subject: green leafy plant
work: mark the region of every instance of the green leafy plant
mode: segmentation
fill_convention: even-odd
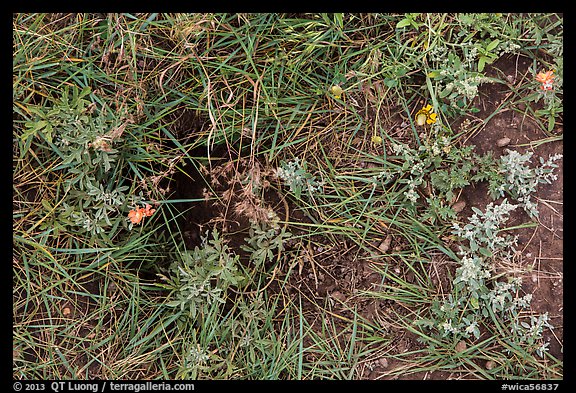
[[[292,237],[292,234],[283,227],[279,229],[277,225],[270,226],[266,224],[254,222],[249,229],[249,237],[245,238],[247,244],[242,246],[243,250],[250,252],[250,260],[257,266],[263,266],[266,261],[272,261],[274,257],[275,253],[281,253],[284,249],[284,242],[288,239]]]
[[[476,108],[469,108],[472,101],[478,94],[478,88],[485,83],[494,83],[494,79],[486,77],[484,73],[487,64],[491,64],[504,54],[517,53],[520,49],[518,38],[512,32],[508,31],[502,15],[478,14],[458,14],[454,20],[461,28],[449,43],[440,37],[431,48],[428,54],[431,61],[430,66],[431,70],[427,74],[431,79],[440,83],[438,97],[446,100],[448,104],[445,108],[446,114],[454,113],[461,114],[467,111],[475,112]]]
[[[550,156],[547,160],[540,158],[540,166],[533,167],[530,162],[533,152],[522,153],[508,149],[497,161],[490,152],[482,156],[473,153],[473,146],[458,148],[444,142],[438,147],[438,137],[434,143],[427,139],[417,150],[404,145],[398,144],[392,146],[395,153],[404,160],[402,167],[405,178],[398,183],[406,185],[405,199],[415,206],[421,206],[424,212],[422,218],[432,222],[437,218],[448,222],[456,218],[455,212],[450,208],[449,201],[464,187],[477,182],[488,181],[488,194],[494,199],[506,196],[512,197],[519,204],[510,204],[506,198],[499,204],[489,203],[484,211],[472,206],[473,214],[463,226],[457,223],[452,224],[452,234],[465,243],[460,246],[460,254],[451,292],[443,299],[432,302],[431,317],[418,320],[416,324],[434,331],[437,340],[447,339],[457,341],[473,337],[479,340],[482,326],[494,324],[505,326],[512,334],[502,338],[512,345],[522,346],[527,353],[535,353],[542,358],[549,344],[543,342],[543,329],[553,329],[546,315],[525,317],[526,311],[530,306],[531,295],[522,295],[521,279],[512,277],[504,281],[498,281],[499,275],[494,275],[494,263],[499,260],[512,259],[516,254],[516,237],[506,233],[502,228],[512,212],[521,206],[532,218],[538,215],[537,205],[530,199],[540,183],[549,183],[557,179],[553,169],[558,167],[555,162],[563,157],[559,154]],[[426,203],[418,203],[419,194],[415,191],[429,183],[436,197],[426,197]]]
[[[538,212],[537,205],[532,199],[532,194],[536,192],[538,185],[543,183],[548,184],[557,179],[557,175],[553,172],[558,166],[555,162],[563,158],[562,154],[556,154],[551,156],[546,160],[539,156],[540,165],[535,167],[530,166],[533,152],[527,152],[521,155],[519,152],[507,149],[506,154],[502,155],[497,163],[497,171],[500,176],[500,182],[495,182],[492,176],[489,191],[493,199],[507,195],[513,197],[524,209],[531,217],[538,217]]]
[[[297,157],[288,162],[282,161],[280,167],[276,169],[276,174],[278,178],[282,179],[294,194],[297,199],[300,199],[302,192],[306,192],[307,194],[312,195],[321,188],[321,183],[317,181],[315,176],[307,172],[307,165],[305,161],[301,163],[300,159]]]
[[[172,265],[167,275],[162,275],[166,282],[163,286],[171,290],[171,299],[165,304],[174,311],[180,328],[187,336],[177,374],[177,378],[194,379],[207,377],[218,378],[258,377],[270,373],[278,373],[285,366],[277,363],[277,359],[290,355],[290,351],[284,355],[286,348],[281,346],[273,338],[275,333],[271,321],[276,317],[275,304],[266,301],[264,292],[258,291],[250,291],[250,299],[239,295],[247,290],[248,284],[257,284],[263,271],[256,265],[271,256],[266,252],[251,256],[255,263],[248,273],[246,268],[240,263],[240,257],[231,249],[215,228],[203,238],[201,245],[179,254],[178,258]],[[273,231],[253,235],[258,239],[251,244],[262,244],[262,251],[272,250],[277,246],[281,251],[284,232],[278,237]],[[267,248],[262,242],[268,236],[272,237],[271,246]]]
[[[399,184],[407,184],[407,189],[404,193],[407,200],[414,204],[418,201],[420,195],[416,190],[429,185],[434,195],[426,198],[427,203],[419,205],[425,207],[421,217],[432,222],[438,218],[445,220],[455,217],[455,212],[450,207],[457,194],[457,192],[472,182],[477,168],[475,161],[479,157],[473,152],[474,146],[460,147],[452,146],[449,138],[445,136],[428,138],[417,150],[402,144],[394,144],[392,147],[394,151],[403,161],[401,168],[407,176],[401,180]]]
[[[495,323],[506,326],[512,334],[502,338],[516,345],[523,345],[528,352],[535,352],[542,357],[547,347],[542,335],[544,328],[554,329],[549,323],[547,314],[538,317],[531,315],[529,324],[521,311],[529,308],[532,294],[520,296],[522,280],[510,276],[507,281],[497,281],[497,277],[492,274],[493,268],[492,263],[498,258],[510,258],[515,252],[516,238],[509,236],[499,236],[501,226],[508,220],[510,212],[518,207],[504,200],[500,205],[489,204],[484,212],[477,209],[464,227],[455,224],[453,233],[469,245],[462,247],[460,252],[462,256],[453,281],[453,290],[445,299],[434,302],[431,309],[433,318],[418,320],[416,324],[436,331],[438,339],[448,337],[457,340],[473,337],[479,340],[481,325]]]
[[[61,97],[54,100],[53,106],[29,108],[35,119],[25,122],[26,129],[21,136],[26,152],[34,138],[42,140],[49,145],[44,147],[44,153],[57,160],[58,164],[52,169],[53,175],[61,177],[60,190],[65,196],[58,206],[54,206],[47,200],[44,204],[53,219],[43,223],[42,228],[54,227],[57,231],[71,228],[80,233],[88,233],[94,241],[104,240],[108,245],[118,229],[127,227],[123,212],[129,199],[126,193],[130,186],[124,184],[121,151],[115,146],[123,146],[123,132],[129,121],[120,125],[119,120],[110,118],[105,110],[95,110],[96,105],[90,102],[87,98],[91,92],[91,88],[86,87],[80,91],[78,87],[64,88]],[[131,203],[136,204],[141,201],[141,197],[132,197]]]
[[[528,84],[527,88],[536,91],[528,94],[521,100],[527,102],[542,103],[542,107],[536,109],[535,114],[538,118],[542,118],[546,119],[547,131],[550,132],[555,128],[556,121],[563,113],[563,61],[562,57],[555,58],[556,67],[548,71],[551,75],[543,82],[537,80],[543,73],[533,69],[531,70],[535,76],[535,80]]]
[[[416,21],[420,14],[418,13],[407,13],[404,18],[399,21],[396,25],[397,29],[406,27],[410,26],[412,28],[417,30],[421,25],[422,24]]]
[[[506,196],[511,197],[519,203],[532,218],[538,215],[537,206],[530,196],[537,191],[538,185],[544,183],[549,184],[558,178],[553,169],[559,167],[555,162],[563,158],[561,154],[552,155],[546,160],[540,156],[540,166],[533,167],[531,160],[533,153],[529,152],[523,154],[506,148],[506,153],[496,161],[490,151],[483,155],[475,154],[473,145],[464,147],[451,146],[449,137],[430,137],[417,150],[403,144],[392,144],[392,150],[403,160],[401,168],[406,176],[399,183],[408,185],[404,195],[413,205],[420,197],[416,190],[429,184],[435,193],[434,198],[427,198],[426,210],[423,217],[433,221],[438,217],[444,220],[455,217],[449,206],[456,196],[457,192],[470,184],[484,181],[488,181],[488,193],[493,200]]]
[[[170,277],[168,277],[169,285],[173,290],[175,299],[169,302],[169,306],[178,308],[192,319],[206,313],[211,306],[216,303],[225,304],[226,290],[230,287],[239,288],[247,279],[239,270],[239,257],[231,252],[229,248],[220,237],[218,231],[212,230],[212,238],[208,239],[208,234],[202,238],[202,244],[190,251],[186,251],[181,254],[181,260],[172,264]]]
[[[90,121],[90,117],[89,110],[90,102],[84,98],[91,92],[91,88],[85,87],[81,92],[75,85],[72,90],[72,95],[70,98],[70,90],[67,85],[62,92],[61,98],[56,99],[52,107],[34,106],[27,107],[28,111],[36,117],[36,119],[25,122],[25,130],[20,138],[25,142],[29,142],[26,146],[29,148],[30,138],[40,137],[49,143],[53,142],[54,133],[57,132],[59,138],[62,138],[61,133],[71,130],[73,126],[83,129],[87,127]],[[82,133],[80,143],[86,142],[86,135]],[[28,149],[22,149],[22,154],[28,153]],[[63,144],[66,145],[69,140],[65,137]]]
[[[509,204],[505,198],[498,206],[491,203],[486,206],[486,211],[484,212],[475,207],[471,207],[474,213],[469,219],[469,223],[462,227],[458,223],[453,224],[454,232],[456,235],[468,241],[470,253],[479,253],[489,257],[493,256],[498,250],[513,246],[515,240],[508,237],[502,237],[498,236],[498,231],[501,225],[508,219],[510,212],[516,209],[517,205]]]

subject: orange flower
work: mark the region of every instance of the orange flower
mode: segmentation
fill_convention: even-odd
[[[144,214],[148,217],[152,215],[156,210],[157,209],[151,209],[151,206],[149,204],[145,204]]]
[[[128,217],[133,224],[138,224],[140,223],[144,216],[143,210],[142,208],[138,208],[140,209],[132,210],[128,213]]]
[[[145,204],[145,208],[140,208],[133,210],[132,210],[128,213],[128,217],[133,224],[139,224],[142,220],[144,217],[148,217],[152,215],[156,210],[157,209],[151,209],[151,207],[149,204]]]
[[[551,90],[553,89],[554,75],[554,71],[550,70],[546,72],[541,72],[536,75],[535,79],[542,84],[541,87],[544,90]]]

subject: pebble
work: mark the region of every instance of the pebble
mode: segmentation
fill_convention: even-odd
[[[506,137],[499,139],[497,142],[497,146],[500,147],[504,147],[508,145],[511,141],[511,139],[507,137]]]
[[[385,369],[388,368],[389,363],[387,359],[385,358],[380,358],[379,360],[378,358],[378,363],[379,363],[381,367]]]
[[[393,236],[389,235],[379,244],[378,248],[382,253],[386,253],[390,248],[392,237]]]
[[[339,302],[344,302],[346,299],[345,295],[343,294],[339,291],[335,291],[331,293],[330,296],[336,300],[341,301]]]
[[[415,277],[414,272],[410,270],[406,274],[406,281],[409,283],[414,283],[414,279]]]
[[[452,204],[452,208],[456,213],[460,213],[465,207],[466,206],[466,202],[462,200],[463,201],[456,202],[453,206]]]
[[[369,274],[365,281],[370,285],[375,285],[373,286],[380,285],[382,281],[382,275],[379,273],[376,272]]]
[[[466,342],[462,340],[463,341],[458,342],[455,348],[456,352],[462,352],[466,350],[467,348]]]

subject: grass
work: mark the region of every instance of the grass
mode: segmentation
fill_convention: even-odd
[[[563,362],[548,352],[536,355],[541,336],[527,344],[509,331],[509,321],[496,312],[485,316],[481,335],[456,351],[463,338],[425,329],[422,321],[434,321],[434,305],[459,292],[452,283],[458,263],[451,205],[467,184],[437,180],[432,173],[463,173],[466,160],[457,156],[470,137],[483,133],[484,121],[506,111],[515,111],[538,126],[546,136],[526,144],[535,147],[563,140],[556,128],[562,121],[561,81],[549,101],[541,100],[531,73],[513,85],[501,74],[482,80],[491,63],[506,55],[510,43],[518,46],[512,52],[531,61],[533,74],[548,66],[561,78],[562,15],[550,14],[13,14],[13,377],[22,379],[360,379],[372,375],[390,378],[445,372],[452,378],[489,379],[562,379]],[[503,101],[466,130],[451,127],[457,119],[478,116],[476,88],[492,82],[511,88]],[[293,193],[273,172],[296,157],[306,164],[305,171],[321,184],[317,192]],[[260,221],[259,258],[241,251],[253,217]],[[436,124],[421,126],[415,122],[416,112],[429,102],[438,116]],[[128,212],[147,203],[157,211],[137,224],[127,220]],[[361,284],[358,264],[372,270],[379,284],[368,288]],[[190,225],[187,220],[200,220],[195,205],[213,206],[207,220]],[[331,276],[346,301],[332,297]],[[386,311],[365,312],[370,301],[382,305]],[[401,143],[414,150],[413,157],[394,150]],[[185,244],[198,224],[194,248]],[[411,189],[419,191],[419,202],[410,203]],[[426,203],[426,188],[440,205]],[[413,342],[403,351],[398,348],[401,338]],[[339,98],[330,92],[336,84],[344,91]],[[523,321],[533,314],[522,310]],[[449,153],[430,153],[437,148]]]

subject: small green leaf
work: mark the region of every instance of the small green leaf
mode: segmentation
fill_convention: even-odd
[[[479,304],[478,299],[479,298],[473,297],[470,299],[470,303],[473,309],[477,309],[479,308]]]
[[[480,56],[479,60],[478,61],[478,71],[481,72],[484,70],[487,59],[488,58],[484,56]]]
[[[444,98],[448,96],[452,91],[452,88],[446,87],[440,92],[439,97],[440,98]]]
[[[473,332],[475,338],[478,339],[480,338],[480,332],[478,328],[479,327],[474,327]]]
[[[48,211],[52,211],[53,209],[53,207],[48,200],[44,199],[43,198],[41,202],[43,207]]]
[[[398,81],[395,79],[390,79],[386,78],[384,81],[384,83],[387,87],[392,88],[397,87],[398,85]]]
[[[407,26],[411,24],[411,20],[409,18],[405,18],[399,22],[398,23],[396,27],[397,28],[402,28]]]
[[[459,57],[458,56],[454,56],[454,60],[453,58],[454,64],[454,69],[459,69],[461,66],[461,61]]]
[[[471,251],[475,252],[476,251],[480,248],[479,247],[477,243],[474,239],[470,239],[470,247]]]
[[[483,255],[487,257],[492,257],[492,252],[486,248],[480,247],[478,251]]]
[[[301,196],[302,188],[298,186],[296,188],[295,186],[294,193],[296,198],[299,199],[300,199]]]
[[[483,212],[481,210],[476,207],[471,207],[471,208],[475,214],[476,213],[478,215],[479,215],[483,216]]]
[[[337,26],[342,29],[344,27],[343,24],[343,14],[341,13],[335,13],[334,15],[334,19]]]
[[[53,129],[52,125],[48,123],[45,127],[44,131],[45,139],[50,143],[52,143],[52,137]]]
[[[550,116],[548,119],[548,127],[547,129],[549,132],[553,130],[555,125],[555,118],[554,116]]]
[[[91,88],[88,86],[87,86],[83,88],[83,89],[80,93],[78,97],[78,99],[82,98],[87,95],[91,92]]]
[[[165,306],[170,307],[174,307],[183,306],[184,303],[181,301],[177,300],[173,300],[173,301],[168,302],[164,304]]]
[[[47,121],[43,120],[40,120],[36,122],[26,122],[25,125],[35,130],[35,131],[39,131],[41,130],[49,124]]]
[[[486,48],[486,51],[490,52],[491,51],[497,47],[500,42],[498,39],[494,39]]]

